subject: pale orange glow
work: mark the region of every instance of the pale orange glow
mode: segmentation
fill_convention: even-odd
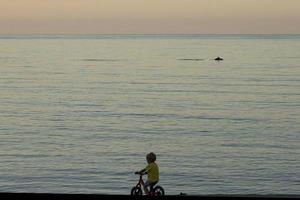
[[[26,33],[61,34],[65,33],[82,34],[86,33],[90,34],[113,33],[117,34],[122,33],[300,33],[300,1],[298,0],[0,0],[0,34],[18,34]]]

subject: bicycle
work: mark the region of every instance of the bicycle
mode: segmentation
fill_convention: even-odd
[[[137,173],[137,172],[134,174],[139,174],[140,176],[138,183],[131,189],[131,195],[134,196],[139,196],[143,195],[142,185],[143,187],[145,183],[144,182],[142,177],[147,173]],[[162,186],[158,185],[156,185],[155,187],[153,186],[152,191],[150,186],[150,190],[148,195],[151,196],[164,196],[165,192]],[[146,193],[145,190],[144,193]]]

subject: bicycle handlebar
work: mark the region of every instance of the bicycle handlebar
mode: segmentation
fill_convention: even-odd
[[[140,175],[146,175],[148,173],[146,172],[141,173],[137,171],[136,173],[135,171],[135,174]]]

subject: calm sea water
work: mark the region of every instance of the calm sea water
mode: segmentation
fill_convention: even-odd
[[[145,155],[151,151],[157,153],[157,162],[160,168],[161,185],[165,188],[166,194],[176,195],[182,192],[190,194],[300,194],[300,35],[125,35],[67,36],[2,36],[0,41],[0,192],[94,193],[117,194],[129,194],[132,186],[136,184],[138,177],[132,172],[142,169],[146,164]],[[220,62],[212,60],[219,55],[225,60]]]

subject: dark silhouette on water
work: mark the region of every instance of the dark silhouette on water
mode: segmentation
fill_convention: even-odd
[[[176,60],[187,61],[204,61],[204,59],[193,58],[189,59],[191,58],[184,58],[182,59],[178,59]]]
[[[220,57],[218,57],[213,60],[219,61],[223,61],[224,59]]]
[[[178,59],[176,60],[185,61],[203,61],[206,59],[194,58],[181,58],[183,59]],[[218,57],[212,60],[219,61],[223,61],[224,59],[220,57]]]

